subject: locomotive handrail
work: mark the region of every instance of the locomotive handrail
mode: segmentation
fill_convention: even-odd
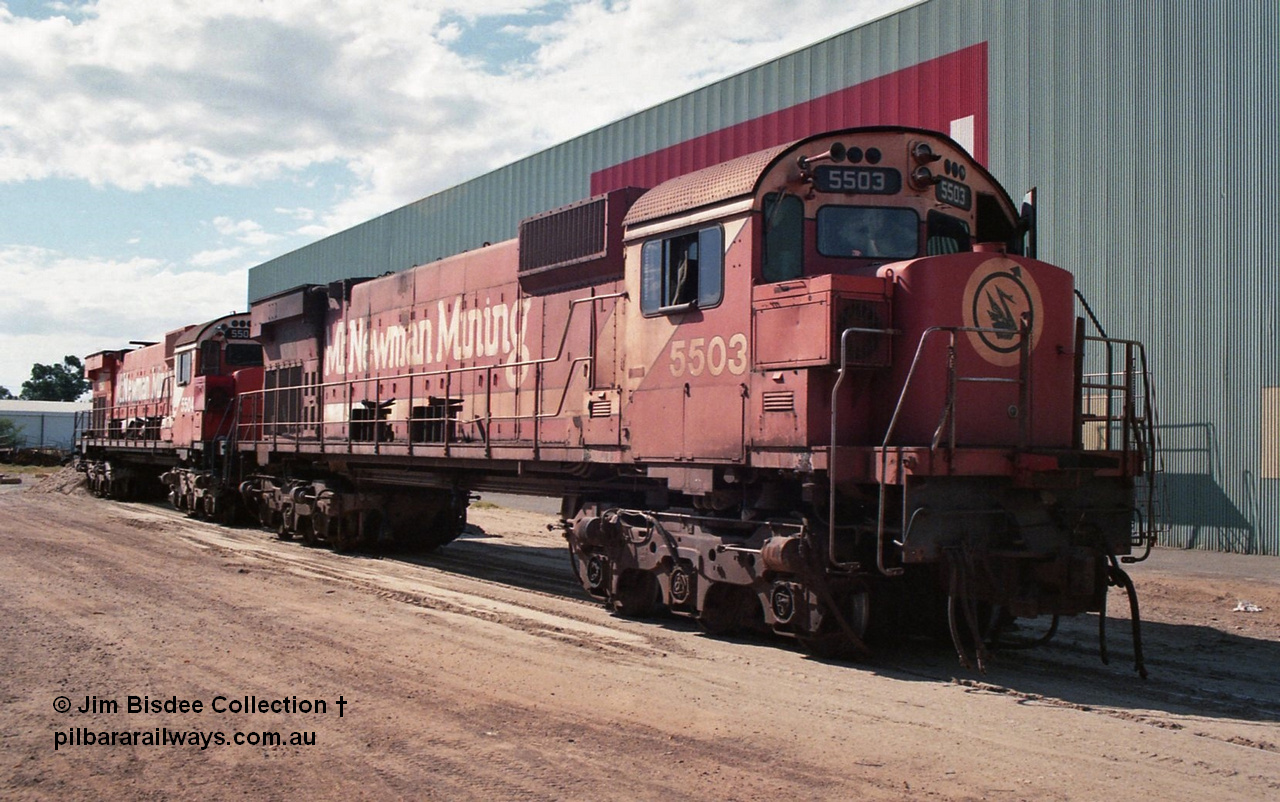
[[[455,375],[485,371],[533,368],[535,374],[534,389],[534,408],[532,413],[506,416],[476,416],[468,420],[457,421],[464,424],[508,420],[531,420],[535,423],[534,444],[535,449],[539,440],[537,423],[543,419],[556,416],[563,407],[574,372],[571,367],[585,361],[594,379],[594,347],[589,355],[571,360],[569,374],[556,412],[544,412],[541,408],[542,367],[560,361],[563,357],[576,308],[582,304],[628,297],[626,290],[612,293],[585,296],[569,300],[569,308],[555,353],[544,357],[492,364],[450,367],[380,376],[364,376],[305,385],[320,394],[319,442],[324,443],[324,430],[328,424],[323,415],[323,390],[340,386],[346,386],[348,417],[355,385],[361,383],[409,380],[409,398],[413,398],[413,380],[443,376],[450,380]],[[284,391],[301,389],[302,384],[286,387],[264,388],[239,394],[237,400],[238,408],[248,397],[266,396]],[[286,421],[273,420],[272,444],[277,445],[281,427],[300,426],[305,422],[300,420]],[[370,421],[374,428],[373,443],[376,452],[383,442],[377,425],[382,422],[376,418]],[[447,413],[445,418],[413,418],[412,412],[406,422],[448,420]],[[450,427],[445,426],[443,443],[448,453]],[[381,403],[381,388],[375,385],[375,403]],[[348,436],[346,442],[350,451],[354,441]],[[485,435],[486,447],[490,443],[487,425]],[[413,446],[413,437],[406,436],[411,451]],[[244,442],[264,442],[261,438]]]
[[[840,338],[840,367],[831,392],[831,405],[830,456],[828,461],[829,485],[833,485],[828,492],[828,522],[830,529],[828,536],[828,560],[833,566],[843,568],[858,568],[857,562],[842,562],[836,556],[835,536],[836,522],[836,510],[834,486],[834,470],[836,458],[838,419],[838,394],[843,385],[848,372],[848,339],[851,334],[895,335],[901,332],[893,329],[880,329],[856,327],[852,327],[842,330]]]
[[[945,332],[949,333],[948,354],[948,396],[944,404],[943,415],[933,441],[933,449],[937,447],[943,426],[950,420],[950,447],[955,448],[955,386],[956,382],[955,341],[957,332],[974,333],[1007,334],[1008,330],[985,327],[959,326],[932,326],[923,331],[882,442],[880,452],[879,497],[876,542],[877,569],[886,577],[900,576],[905,571],[901,566],[890,567],[885,564],[885,548],[888,454],[892,437],[929,338],[938,333]],[[1029,365],[1030,321],[1025,315],[1020,325],[1019,378],[1015,381],[1020,384],[1020,406],[1025,410],[1030,381]],[[1020,447],[1025,446],[1027,419],[1025,411],[1020,420],[1019,435]],[[905,476],[903,477],[903,516],[906,512]]]
[[[125,403],[89,409],[83,412],[88,422],[77,433],[77,442],[101,441],[105,444],[125,445],[146,450],[158,450],[173,441],[160,437],[164,418],[171,416],[172,405],[169,399],[163,397],[146,401]],[[153,420],[157,422],[154,439],[146,437],[148,429],[145,422],[138,437],[128,436],[127,422],[134,419],[145,421]],[[116,422],[122,423],[120,436],[113,436],[111,425]]]
[[[1008,334],[1008,330],[983,327],[955,326],[933,326],[922,332],[920,340],[886,431],[882,444],[882,448],[888,447],[905,402],[906,395],[921,360],[926,342],[931,335],[942,332],[950,332],[952,340],[949,345],[954,346],[954,335],[959,332],[972,333]],[[948,365],[949,372],[954,375],[955,365]],[[1007,379],[1005,381],[1021,383],[1023,379]]]
[[[498,421],[532,419],[536,418],[541,419],[558,417],[563,410],[565,401],[567,397],[570,383],[567,381],[562,391],[558,405],[553,412],[540,412],[535,409],[534,413],[527,415],[481,416],[473,417],[464,422],[471,423],[477,423],[483,421]],[[592,356],[583,356],[572,359],[569,364],[571,368],[569,376],[572,377],[573,373],[572,367],[580,363],[591,363]]]
[[[1145,515],[1136,506],[1137,536],[1133,545],[1146,548],[1141,557],[1125,556],[1124,562],[1139,562],[1145,559],[1163,527],[1159,522],[1158,507],[1160,477],[1164,474],[1162,450],[1159,440],[1156,408],[1153,403],[1152,378],[1143,343],[1136,340],[1106,337],[1105,333],[1101,336],[1078,335],[1079,347],[1082,352],[1085,343],[1099,343],[1105,348],[1105,372],[1083,374],[1083,353],[1079,354],[1080,374],[1078,405],[1079,412],[1078,429],[1082,429],[1085,420],[1105,424],[1101,434],[1105,451],[1113,451],[1114,423],[1121,423],[1122,470],[1125,476],[1130,476],[1132,456],[1136,453],[1140,469],[1147,477],[1145,492]],[[1083,395],[1085,390],[1101,390],[1104,407],[1101,414],[1083,412]],[[1118,347],[1124,347],[1124,363],[1121,369],[1116,368],[1114,350]],[[1135,406],[1140,388],[1142,397],[1141,417]],[[1121,394],[1119,414],[1115,408],[1117,391]],[[1134,386],[1139,377],[1141,388]]]

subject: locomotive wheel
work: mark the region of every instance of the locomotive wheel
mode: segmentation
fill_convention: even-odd
[[[277,536],[280,540],[291,541],[294,537],[294,532],[286,525],[292,508],[286,504],[284,508],[280,513],[270,516],[274,519]]]
[[[359,543],[359,530],[360,518],[359,513],[345,515],[330,523],[326,540],[335,551],[345,552],[354,550]]]
[[[591,554],[583,564],[574,557],[574,570],[589,592],[598,597],[605,595],[607,591],[605,587],[608,579],[608,568],[606,559],[598,554]],[[579,572],[585,567],[585,574]]]
[[[315,545],[317,541],[315,532],[313,519],[309,516],[298,516],[295,521],[295,533],[304,545],[311,546]]]
[[[261,526],[266,529],[276,529],[278,525],[275,513],[266,505],[265,501],[259,501],[257,516]]]
[[[436,514],[432,521],[411,546],[413,550],[424,552],[433,551],[457,539],[465,528],[465,514],[460,518],[463,523],[459,524],[459,516],[450,508],[445,508]]]
[[[611,600],[612,607],[617,614],[624,617],[646,617],[652,615],[660,606],[660,587],[655,576],[649,572],[634,570],[623,573],[619,578],[617,590]]]
[[[303,533],[303,542],[310,546],[319,541],[329,542],[333,540],[338,523],[319,510],[315,510],[310,517],[310,525],[307,532]]]
[[[836,596],[839,611],[825,610],[818,632],[797,634],[797,641],[806,652],[816,657],[827,658],[848,658],[858,656],[871,628],[871,594],[866,585],[860,582],[852,588]],[[857,643],[849,637],[850,632],[857,638]],[[837,618],[837,612],[843,619],[843,625]]]
[[[222,504],[219,520],[221,524],[230,527],[236,526],[238,517],[237,511],[239,506],[234,499],[229,498]]]
[[[758,601],[748,587],[716,582],[710,584],[703,602],[703,607],[696,618],[703,630],[711,635],[728,635],[746,628],[758,611]]]
[[[380,540],[380,535],[387,527],[381,512],[373,509],[355,513],[344,519],[327,541],[328,546],[338,553],[347,553],[378,544]]]

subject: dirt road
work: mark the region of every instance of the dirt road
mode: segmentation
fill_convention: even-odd
[[[1276,558],[1222,558],[1194,564],[1177,553],[1162,553],[1133,571],[1144,603],[1149,682],[1132,672],[1124,596],[1112,597],[1111,666],[1096,660],[1096,617],[1069,621],[1048,649],[1002,653],[985,677],[960,669],[946,648],[902,647],[858,666],[812,659],[778,641],[714,640],[680,620],[633,621],[616,618],[583,598],[571,579],[561,537],[544,513],[494,508],[472,510],[477,531],[434,555],[403,560],[345,556],[279,541],[258,530],[218,528],[157,507],[28,490],[0,495],[0,796],[9,799],[86,798],[191,799],[722,799],[1143,800],[1280,798],[1280,583]],[[144,697],[160,711],[129,712],[130,697]],[[262,732],[283,734],[283,745],[267,744]],[[1231,612],[1243,600],[1263,611]],[[173,711],[184,700],[202,711]]]

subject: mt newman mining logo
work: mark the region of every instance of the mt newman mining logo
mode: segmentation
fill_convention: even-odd
[[[465,360],[498,357],[497,366],[530,361],[530,354],[526,338],[532,299],[514,300],[509,304],[487,302],[467,308],[464,297],[458,294],[450,301],[437,301],[435,321],[428,315],[409,323],[369,326],[369,318],[353,317],[333,322],[325,352],[325,375],[330,378],[338,374],[392,369],[423,368],[435,364]],[[529,368],[523,365],[519,370],[509,366],[505,372],[512,387],[524,380]]]
[[[999,367],[1018,365],[1022,343],[1020,332],[1024,318],[1030,329],[1031,338],[1030,349],[1035,350],[1043,330],[1043,307],[1041,295],[1034,277],[1020,265],[1008,258],[996,258],[982,262],[969,278],[962,296],[962,316],[965,326],[980,330],[966,332],[971,345],[984,360]]]

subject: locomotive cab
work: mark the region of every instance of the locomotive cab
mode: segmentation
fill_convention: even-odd
[[[857,145],[846,146],[838,137],[805,142],[799,156],[776,165],[766,178],[756,206],[762,226],[759,282],[768,283],[827,273],[873,273],[881,265],[923,257],[971,251],[976,243],[998,243],[1010,254],[1023,254],[1027,225],[1020,220],[1004,190],[958,146],[938,135],[887,129],[874,136],[859,136]]]
[[[230,434],[236,414],[236,400],[242,384],[261,374],[262,348],[251,339],[246,315],[231,315],[203,324],[184,327],[167,333],[162,341],[141,343],[133,350],[103,351],[86,359],[86,375],[92,383],[93,407],[79,439],[81,453],[80,466],[88,475],[91,488],[102,496],[129,498],[150,494],[160,470],[187,464],[217,463],[223,451],[213,445]]]
[[[873,468],[863,459],[840,460],[841,447],[964,445],[985,448],[1067,447],[1071,442],[1073,321],[1072,279],[1066,271],[1022,258],[1024,228],[1010,199],[989,174],[955,143],[938,134],[887,128],[818,137],[789,148],[759,177],[753,208],[759,255],[752,304],[754,365],[775,374],[761,395],[759,442],[789,449],[800,443],[824,450],[834,485],[848,491]],[[770,413],[788,396],[798,410],[793,421]],[[1029,325],[1030,346],[1023,353],[1020,326]],[[958,345],[948,345],[944,331],[962,336]],[[1040,394],[1032,419],[1030,387]]]
[[[898,347],[936,326],[1002,329],[992,337],[1001,349],[1016,341],[1020,313],[1032,312],[1035,342],[1043,335],[1043,309],[1025,308],[1038,288],[1030,273],[1043,274],[1070,307],[1070,277],[1063,270],[1001,262],[1027,290],[1010,299],[1008,281],[985,282],[969,291],[995,300],[996,319],[986,306],[965,312],[948,297],[960,298],[978,267],[1022,252],[1024,230],[1011,200],[991,176],[953,141],[932,132],[887,127],[838,132],[766,150],[665,182],[637,199],[624,220],[627,249],[627,294],[640,302],[627,308],[628,371],[622,382],[630,419],[631,453],[678,493],[705,498],[732,483],[733,464],[794,471],[834,468],[837,448],[878,444],[895,407],[887,399],[901,391],[913,358]],[[982,411],[957,420],[953,441],[1006,447],[1025,434],[1008,413],[1021,399],[1004,387],[996,402],[965,405]],[[935,375],[919,376],[889,442],[917,445],[930,442],[940,410],[923,410],[946,392]],[[1071,408],[1053,410],[1052,437],[1029,431],[1032,443],[1063,445],[1070,441]],[[1042,385],[1065,400],[1072,390],[1069,364],[1038,368]],[[1055,315],[1065,302],[1055,295],[1054,345],[1071,352],[1071,315]],[[996,359],[1002,380],[1017,372],[1016,345]],[[843,479],[867,478],[870,465],[839,465]],[[938,345],[930,340],[924,358],[936,363]],[[830,398],[839,375],[843,375],[840,400]],[[979,391],[966,385],[959,392],[966,402]],[[977,249],[987,256],[956,259]],[[986,373],[986,361],[972,371]]]
[[[175,442],[196,450],[203,450],[204,444],[229,435],[234,424],[236,397],[244,388],[236,385],[252,381],[253,375],[262,373],[263,353],[262,346],[250,338],[249,315],[233,315],[187,330],[174,344],[175,413],[173,425]]]

